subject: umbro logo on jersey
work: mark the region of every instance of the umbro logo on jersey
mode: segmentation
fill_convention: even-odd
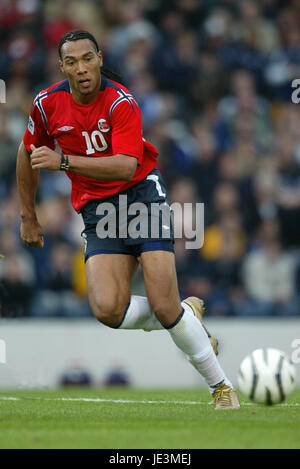
[[[65,132],[73,129],[75,127],[71,126],[64,126],[62,127],[61,127],[57,130],[61,131],[65,131]]]

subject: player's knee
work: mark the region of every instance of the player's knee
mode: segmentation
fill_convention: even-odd
[[[114,328],[118,327],[121,322],[123,318],[124,314],[128,301],[116,298],[109,301],[107,300],[98,301],[94,301],[92,305],[92,309],[95,316],[100,322],[110,327]]]
[[[153,310],[157,318],[161,323],[163,325],[168,325],[173,320],[174,312],[176,309],[174,305],[173,305],[168,301],[161,300],[152,305]]]

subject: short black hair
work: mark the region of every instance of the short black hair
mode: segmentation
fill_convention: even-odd
[[[97,41],[93,35],[87,31],[83,30],[73,30],[66,33],[60,40],[58,46],[58,51],[60,59],[62,59],[61,51],[63,44],[67,42],[80,40],[85,39],[89,39],[95,46],[97,53],[100,50]],[[117,73],[113,71],[106,67],[101,67],[101,74],[107,78],[117,82],[122,83],[122,76]]]
[[[95,45],[97,52],[99,51],[99,47],[97,42],[94,36],[88,32],[83,30],[75,30],[67,32],[61,39],[58,45],[58,51],[60,59],[62,59],[61,49],[62,49],[63,44],[67,42],[80,40],[84,39],[88,39]]]

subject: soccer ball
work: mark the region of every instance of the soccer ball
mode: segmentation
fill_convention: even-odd
[[[287,355],[282,351],[272,348],[267,348],[256,350],[244,358],[240,366],[238,374],[238,384],[239,388],[244,395],[251,400],[257,403],[269,405],[275,404],[284,401],[289,394],[295,389],[296,383],[296,371],[295,367]]]

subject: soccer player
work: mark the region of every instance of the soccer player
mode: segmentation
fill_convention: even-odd
[[[19,148],[17,164],[17,178],[21,207],[21,237],[26,246],[42,249],[44,243],[42,229],[37,219],[35,208],[35,197],[39,176],[39,170],[64,171],[72,182],[71,202],[75,210],[82,215],[85,226],[84,230],[86,271],[89,301],[95,317],[105,325],[118,329],[141,329],[148,331],[165,329],[205,380],[213,396],[216,409],[239,409],[239,397],[217,361],[217,341],[210,336],[203,324],[203,301],[193,296],[181,302],[178,290],[174,256],[172,229],[167,237],[145,237],[137,239],[134,235],[121,236],[120,232],[128,227],[130,216],[125,220],[125,226],[117,225],[117,237],[99,236],[99,222],[103,218],[108,201],[119,215],[123,211],[119,201],[126,196],[127,204],[142,203],[148,208],[153,203],[168,203],[165,186],[159,172],[156,168],[157,152],[154,146],[143,139],[141,113],[137,104],[130,92],[117,81],[109,78],[103,67],[102,54],[94,37],[86,31],[76,30],[63,35],[58,47],[60,68],[67,78],[40,92],[34,100],[29,118],[28,127]],[[142,266],[147,297],[131,296],[131,281],[139,262]],[[55,151],[55,140],[59,144],[61,155]],[[158,224],[163,222],[158,216]]]

